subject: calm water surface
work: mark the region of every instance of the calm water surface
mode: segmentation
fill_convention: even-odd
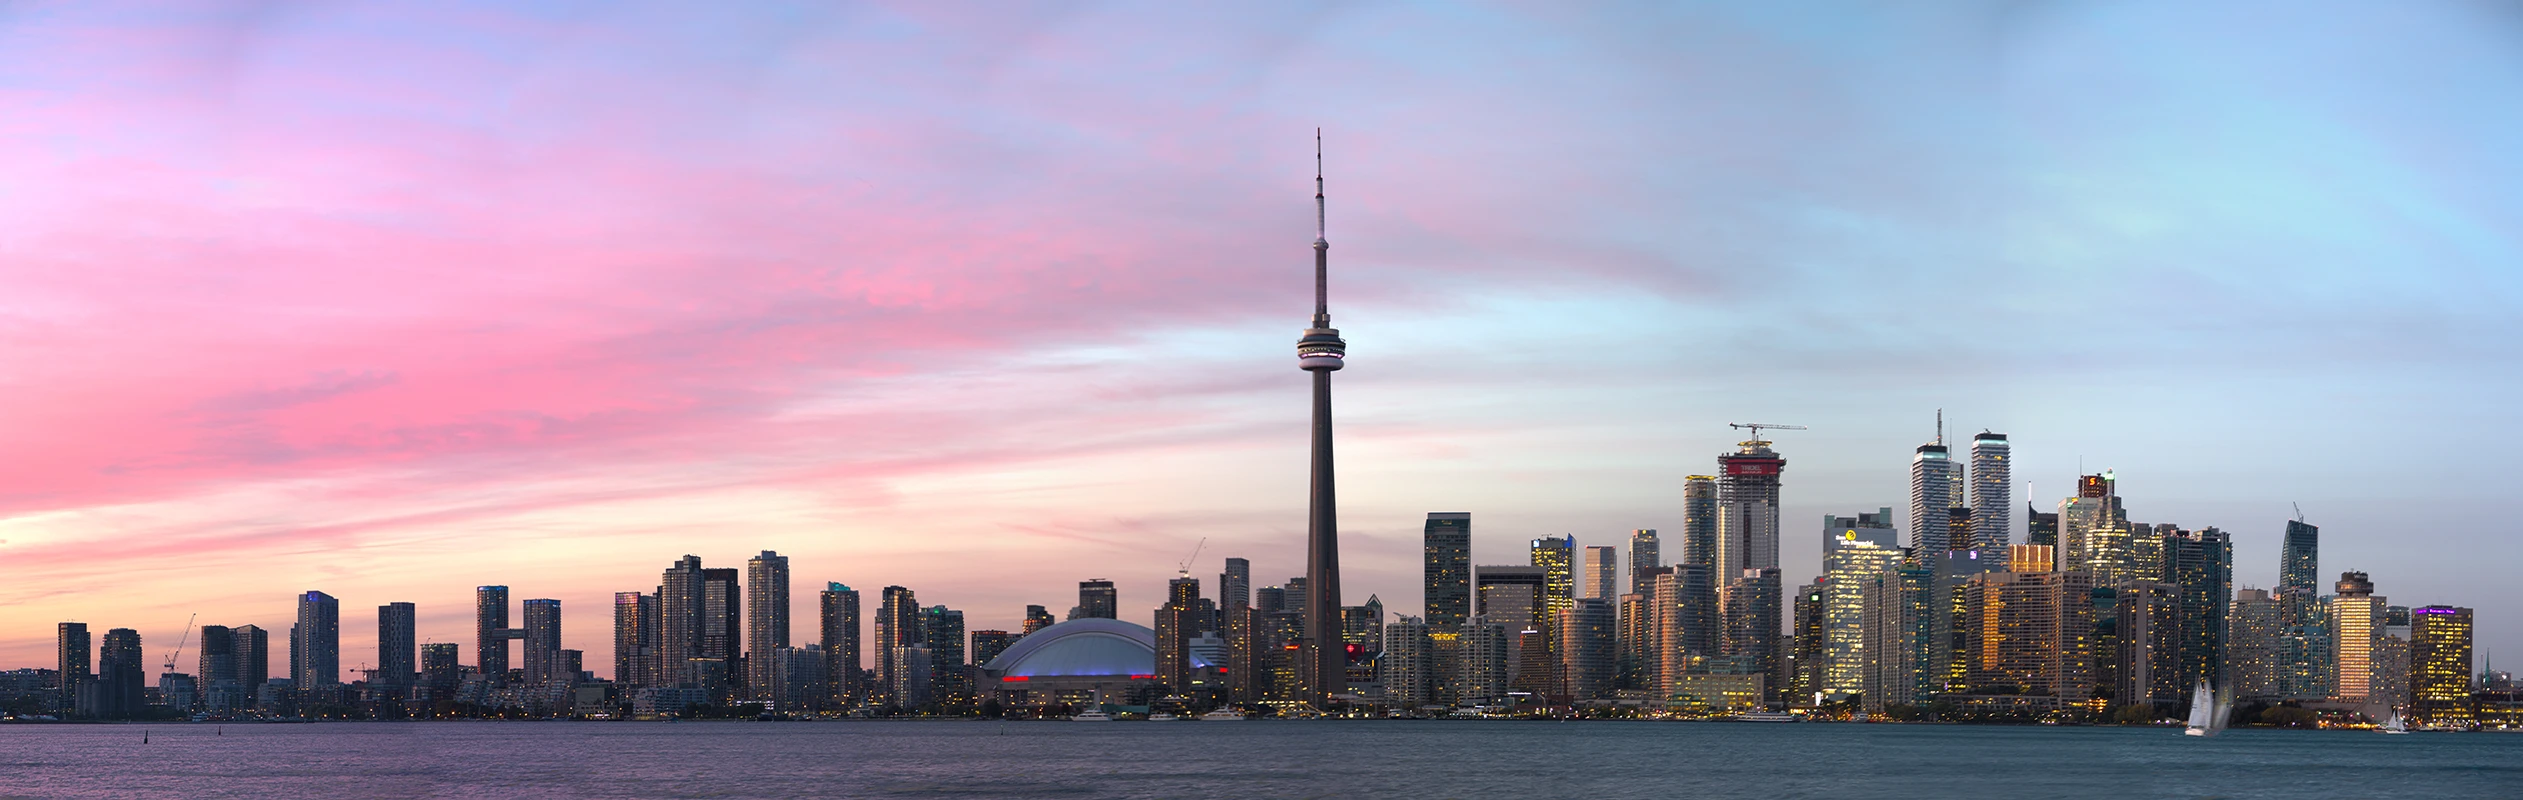
[[[2523,735],[2267,731],[2239,730],[2209,740],[2184,737],[2172,729],[1618,722],[1254,722],[404,723],[145,726],[94,725],[0,726],[0,797],[591,797],[744,798],[769,797],[1828,797],[2109,797],[2114,798],[2523,797]]]

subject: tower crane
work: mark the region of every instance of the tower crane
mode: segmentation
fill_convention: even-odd
[[[1197,555],[1205,545],[1206,537],[1203,537],[1196,545],[1190,556],[1178,563],[1178,575],[1185,578],[1189,578],[1189,565],[1196,559]]]
[[[189,635],[198,616],[197,612],[188,616],[188,620],[179,636],[179,641],[174,650],[167,656],[163,673],[174,673],[182,650],[189,639]]]
[[[1762,441],[1759,431],[1763,429],[1788,430],[1808,430],[1805,426],[1795,425],[1757,423],[1729,423],[1731,428],[1740,429],[1750,429],[1752,441]]]
[[[2299,523],[2309,524],[2306,519],[2299,504],[2291,500],[2291,506],[2293,506],[2295,513],[2295,521]]]

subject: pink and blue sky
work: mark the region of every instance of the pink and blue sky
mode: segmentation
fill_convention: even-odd
[[[1353,359],[1337,377],[1346,594],[1415,614],[1423,514],[1473,511],[1476,562],[1519,563],[1534,536],[1616,544],[1634,527],[1678,528],[1682,476],[1710,471],[1737,421],[1787,422],[1786,574],[1800,582],[1818,571],[1819,518],[1906,503],[1906,462],[1942,407],[1956,429],[2013,435],[2019,495],[2052,506],[2079,469],[2115,468],[2135,519],[2233,531],[2239,584],[2270,585],[2291,502],[2323,527],[2323,571],[2365,570],[2394,603],[2477,606],[2481,647],[2523,656],[2514,481],[2523,342],[2523,15],[2510,4],[2434,2],[1435,5],[1181,4],[0,4],[0,455],[0,667],[49,666],[55,621],[140,629],[155,660],[186,620],[286,630],[299,591],[341,597],[345,669],[374,660],[373,606],[417,602],[423,640],[471,644],[471,587],[563,600],[567,643],[610,672],[610,593],[648,589],[684,553],[728,567],[765,548],[792,556],[801,642],[822,582],[908,586],[981,628],[1014,627],[1027,602],[1066,609],[1081,578],[1117,579],[1126,618],[1145,620],[1183,557],[1213,590],[1220,556],[1250,557],[1262,585],[1302,573],[1306,392],[1292,347],[1309,311],[1313,129],[1326,130],[1335,315]]]

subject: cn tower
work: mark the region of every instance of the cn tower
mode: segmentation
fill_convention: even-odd
[[[1313,243],[1315,267],[1315,309],[1311,324],[1298,343],[1299,367],[1311,374],[1313,387],[1311,467],[1305,624],[1301,671],[1305,679],[1305,697],[1318,707],[1328,707],[1332,696],[1346,691],[1347,660],[1342,635],[1342,608],[1337,537],[1330,377],[1344,363],[1345,343],[1331,325],[1327,305],[1328,242],[1324,237],[1324,202],[1321,156],[1321,133],[1317,129],[1317,185],[1318,237]]]

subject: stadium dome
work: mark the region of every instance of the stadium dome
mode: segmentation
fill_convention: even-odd
[[[1127,678],[1152,675],[1155,671],[1155,633],[1149,628],[1129,622],[1089,617],[1055,624],[1024,636],[983,667],[993,675],[1021,680],[1041,677],[1106,676]]]

